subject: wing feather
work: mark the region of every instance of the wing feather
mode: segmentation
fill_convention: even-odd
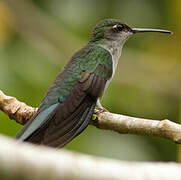
[[[79,51],[72,59],[68,65],[64,68],[63,72],[58,75],[54,83],[49,90],[42,103],[37,113],[24,127],[17,135],[16,138],[25,141],[56,147],[62,147],[83,131],[87,126],[91,119],[98,97],[102,96],[107,80],[111,77],[112,73],[112,67],[110,63],[112,61],[109,52],[97,46],[94,50],[92,48],[90,51],[86,49],[83,57]],[[100,56],[100,50],[104,55]],[[78,62],[76,58],[81,57]],[[107,61],[109,65],[103,65],[107,63]],[[94,57],[92,61],[91,60],[92,57]]]
[[[39,127],[43,125],[44,121],[50,119],[53,114],[53,113],[56,109],[58,105],[59,104],[55,104],[51,106],[50,107],[43,111],[38,113],[39,114],[35,114],[35,116],[27,123],[26,124],[16,136],[15,138],[17,139],[24,140],[26,139],[36,131],[37,127]],[[34,121],[35,118],[37,118],[40,120],[38,121]]]

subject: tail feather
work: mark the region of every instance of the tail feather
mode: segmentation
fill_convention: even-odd
[[[54,116],[50,119],[48,124],[45,128],[33,135],[27,139],[25,140],[34,143],[41,144],[53,147],[62,147],[65,145],[82,132],[88,125],[92,117],[96,103],[96,99],[92,97],[87,95],[78,107],[72,112],[70,116],[65,119],[60,119],[62,118],[60,116],[56,116],[56,111]],[[59,124],[55,123],[56,121],[57,123],[57,118],[60,118],[59,120]]]

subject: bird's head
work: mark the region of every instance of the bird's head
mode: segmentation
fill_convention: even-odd
[[[154,32],[167,33],[171,33],[170,31],[158,29],[150,29],[136,28],[132,28],[127,25],[119,20],[115,19],[105,19],[98,23],[95,28],[90,39],[90,42],[100,42],[102,43],[103,41],[110,42],[118,42],[115,44],[123,45],[128,38],[134,34],[144,32]]]

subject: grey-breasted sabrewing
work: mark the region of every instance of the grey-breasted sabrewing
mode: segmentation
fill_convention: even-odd
[[[16,139],[49,146],[54,147],[62,147],[65,145],[82,132],[88,125],[93,115],[96,103],[99,109],[103,108],[98,100],[103,94],[114,74],[121,54],[122,48],[127,39],[134,34],[141,32],[152,32],[171,33],[170,31],[157,29],[150,29],[132,28],[116,19],[105,19],[96,26],[86,46],[74,54],[68,63],[56,78],[43,100],[37,112],[25,125],[16,136]]]

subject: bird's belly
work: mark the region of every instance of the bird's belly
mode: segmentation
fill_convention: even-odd
[[[107,81],[105,87],[105,91],[109,85],[111,81],[114,76],[118,63],[119,59],[119,57],[114,57],[112,54],[112,75],[110,79],[108,80]]]
[[[112,79],[114,75],[118,64],[119,58],[121,54],[122,50],[122,44],[117,44],[119,45],[115,45],[115,49],[113,45],[112,44],[112,48],[109,47],[105,45],[101,45],[101,47],[105,49],[110,52],[110,53],[112,57],[112,75],[110,79],[108,80],[107,81],[105,87],[104,91],[105,90],[106,90],[110,83],[110,82]]]

